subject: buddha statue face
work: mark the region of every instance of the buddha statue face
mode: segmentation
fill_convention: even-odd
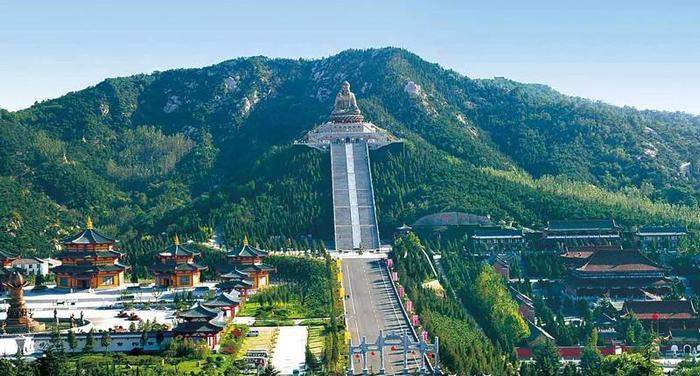
[[[350,93],[350,85],[348,81],[344,81],[341,86],[341,93],[344,95],[349,95]]]

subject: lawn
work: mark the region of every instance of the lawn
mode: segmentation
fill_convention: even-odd
[[[307,342],[311,352],[319,359],[323,354],[324,342],[326,334],[324,326],[309,326],[308,329],[308,337]]]
[[[289,303],[277,302],[271,305],[264,305],[264,306],[257,302],[247,301],[237,316],[244,317],[256,317],[257,319],[270,320],[302,319],[307,317],[306,315],[306,311],[297,300],[291,300]]]
[[[239,359],[243,358],[249,350],[266,350],[271,357],[275,345],[279,329],[275,327],[251,327],[250,330],[258,330],[260,334],[254,337],[245,337],[241,348],[237,355],[238,360]]]

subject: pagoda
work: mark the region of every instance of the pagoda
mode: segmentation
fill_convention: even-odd
[[[263,288],[269,285],[269,276],[270,272],[275,271],[274,267],[264,264],[263,260],[268,256],[268,252],[254,247],[249,244],[247,236],[245,236],[241,247],[231,251],[226,255],[235,269],[239,272],[245,273],[252,282],[252,288],[255,289]]]
[[[180,321],[174,329],[175,336],[181,338],[189,338],[199,340],[204,340],[210,348],[214,348],[218,345],[222,331],[224,327],[223,323],[216,320],[222,311],[217,308],[210,308],[198,303],[189,310],[181,313],[177,316]]]
[[[220,275],[222,282],[218,283],[216,287],[222,290],[233,291],[237,292],[240,296],[245,297],[247,296],[249,290],[253,289],[253,282],[249,279],[248,274],[237,269],[234,267],[232,270],[224,274]]]
[[[52,269],[56,276],[56,285],[60,288],[83,289],[117,288],[124,285],[124,273],[130,268],[118,262],[123,255],[113,249],[118,240],[106,236],[96,231],[93,227],[92,219],[88,217],[85,229],[78,233],[61,240],[64,250],[55,256],[63,264]]]
[[[155,275],[155,285],[164,288],[184,288],[195,287],[201,284],[201,273],[208,268],[194,262],[194,258],[200,256],[200,253],[192,251],[181,245],[178,237],[176,234],[173,244],[166,248],[157,255],[155,263],[148,269]]]
[[[208,308],[217,308],[222,310],[224,318],[229,319],[234,319],[240,308],[241,301],[239,293],[235,292],[230,293],[222,292],[215,297],[203,303],[204,306]]]

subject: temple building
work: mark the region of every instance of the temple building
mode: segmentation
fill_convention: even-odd
[[[219,309],[223,312],[223,317],[228,320],[231,320],[235,318],[239,310],[241,303],[240,295],[236,292],[229,293],[221,292],[215,297],[203,303],[204,306],[208,308]]]
[[[471,237],[473,248],[475,252],[487,252],[491,253],[518,252],[525,249],[526,243],[521,230],[510,228],[493,227],[491,228],[482,228],[476,229]]]
[[[592,253],[582,266],[572,270],[570,275],[566,282],[566,292],[570,295],[577,298],[599,298],[605,296],[612,299],[658,299],[672,292],[674,282],[666,276],[668,270],[650,260],[637,250],[600,250]]]
[[[547,226],[544,231],[541,246],[547,249],[556,249],[563,250],[567,247],[576,246],[588,246],[611,245],[619,244],[621,239],[621,228],[611,219],[606,220],[565,220],[549,221]]]
[[[688,234],[686,228],[681,226],[677,227],[672,227],[668,226],[664,227],[659,227],[639,226],[634,234],[636,242],[642,251],[677,252],[679,240],[685,237]]]
[[[123,286],[125,272],[130,268],[118,262],[123,254],[114,250],[114,245],[119,241],[106,236],[94,230],[92,220],[88,218],[85,229],[78,233],[61,240],[63,251],[55,256],[62,264],[52,269],[56,276],[56,285],[60,288],[82,289],[117,288]]]
[[[221,282],[216,285],[216,287],[222,290],[226,291],[235,292],[239,294],[239,296],[244,297],[248,296],[249,291],[253,289],[253,282],[249,279],[248,274],[239,270],[235,268],[224,274],[220,275]]]
[[[221,310],[217,308],[210,308],[198,303],[188,311],[177,314],[179,322],[174,329],[175,336],[181,338],[188,338],[205,341],[211,349],[215,349],[219,344],[221,333],[225,325],[217,319],[221,315]]]
[[[698,314],[691,300],[670,300],[664,301],[642,300],[635,300],[633,301],[626,301],[623,306],[622,311],[624,316],[629,315],[633,313],[642,323],[646,330],[651,330],[665,333],[673,329],[699,329]]]
[[[208,268],[198,264],[193,260],[200,255],[200,253],[192,251],[181,245],[178,237],[176,234],[173,244],[161,251],[156,257],[155,263],[149,268],[155,277],[155,285],[162,288],[189,288],[201,285],[201,273]]]
[[[569,269],[575,269],[583,266],[594,253],[601,250],[615,251],[622,251],[622,245],[610,245],[606,246],[589,246],[567,247],[566,252],[560,256],[565,265]]]
[[[268,252],[257,248],[250,245],[246,236],[241,247],[235,250],[230,251],[227,256],[236,271],[245,273],[252,283],[252,288],[257,289],[267,287],[270,283],[269,276],[270,272],[275,271],[274,267],[272,267],[263,263],[264,259],[268,256]]]

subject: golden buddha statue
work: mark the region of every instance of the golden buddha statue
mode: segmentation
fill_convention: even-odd
[[[356,101],[355,95],[350,90],[350,85],[348,81],[343,81],[340,92],[336,95],[334,107],[330,117],[330,121],[336,123],[348,123],[363,122],[363,117]]]

